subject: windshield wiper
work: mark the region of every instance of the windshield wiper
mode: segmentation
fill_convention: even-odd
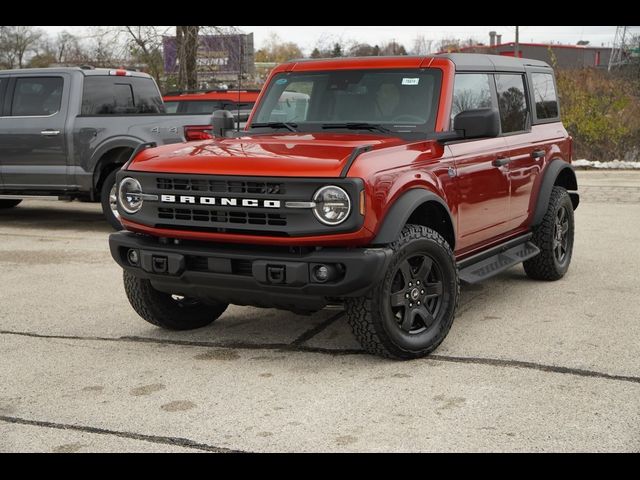
[[[283,128],[287,129],[292,132],[298,132],[297,127],[299,126],[295,123],[279,122],[270,122],[266,123],[251,123],[251,129],[256,128],[270,128],[279,129]]]
[[[383,133],[397,133],[379,124],[368,123],[364,122],[348,122],[346,123],[327,123],[322,125],[322,129],[339,129],[360,130],[364,130],[377,131]]]

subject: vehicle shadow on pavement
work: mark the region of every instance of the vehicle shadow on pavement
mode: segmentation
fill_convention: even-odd
[[[7,228],[30,228],[49,229],[58,231],[65,230],[73,231],[84,230],[93,232],[110,233],[114,231],[107,222],[102,213],[100,204],[76,202],[41,201],[33,202],[26,201],[17,207],[6,210],[0,210],[0,229]]]

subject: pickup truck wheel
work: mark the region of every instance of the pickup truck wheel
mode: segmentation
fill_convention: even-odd
[[[181,296],[168,294],[154,289],[149,280],[138,278],[125,271],[124,276],[124,288],[130,303],[136,312],[146,321],[159,327],[170,330],[190,330],[199,328],[209,325],[222,315],[229,304],[208,302]]]
[[[438,347],[447,334],[453,322],[459,295],[459,278],[454,256],[446,240],[434,230],[419,225],[406,225],[396,242],[390,245],[394,255],[384,279],[370,290],[366,296],[346,299],[347,318],[357,339],[367,352],[394,359],[412,359],[426,356]]]
[[[13,200],[0,200],[0,209],[7,209],[12,208],[20,204],[22,201],[21,199],[17,199]]]
[[[571,262],[574,239],[574,213],[572,204],[569,194],[564,188],[556,186],[552,190],[548,208],[540,225],[534,228],[532,242],[542,251],[537,256],[523,263],[526,274],[532,279],[554,281],[563,277],[566,273]]]
[[[104,181],[101,190],[101,202],[103,213],[107,221],[114,229],[118,231],[123,229],[122,225],[120,222],[120,216],[117,210],[117,186],[115,182],[116,175],[118,170],[116,169],[107,176]]]

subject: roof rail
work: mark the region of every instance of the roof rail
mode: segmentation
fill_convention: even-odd
[[[79,65],[79,68],[83,70],[95,70],[95,67],[91,65]]]

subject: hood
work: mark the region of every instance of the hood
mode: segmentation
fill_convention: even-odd
[[[300,133],[280,135],[261,135],[168,145],[142,151],[127,168],[132,171],[185,174],[231,175],[297,177],[339,177],[354,148],[361,146],[371,146],[373,150],[407,143],[400,138],[365,134],[318,134]]]

